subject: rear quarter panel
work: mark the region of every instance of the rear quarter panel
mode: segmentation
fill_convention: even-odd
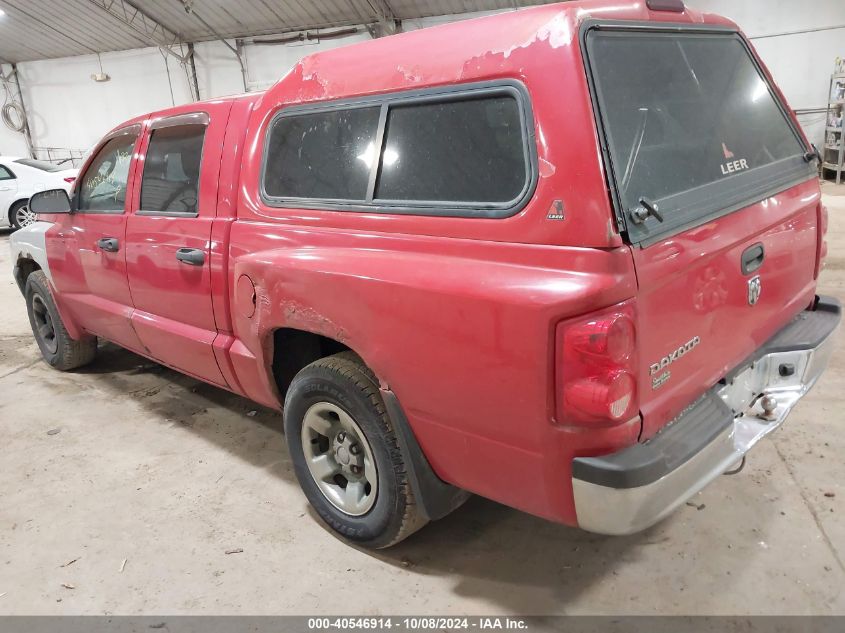
[[[280,326],[315,332],[341,342],[360,354],[386,387],[396,393],[423,448],[436,472],[444,479],[472,491],[547,516],[551,497],[559,504],[563,482],[542,486],[550,460],[561,468],[561,430],[553,424],[553,328],[560,319],[622,301],[635,293],[631,258],[627,248],[607,250],[534,246],[325,230],[303,230],[266,223],[235,222],[231,235],[234,280],[247,274],[258,290],[254,316],[249,299],[232,296],[236,343],[232,355],[245,393],[263,402],[276,397],[270,377],[272,332]],[[628,432],[625,442],[636,441]]]

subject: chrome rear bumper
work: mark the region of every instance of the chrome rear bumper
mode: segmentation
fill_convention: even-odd
[[[582,529],[603,534],[622,535],[640,531],[658,522],[738,461],[761,439],[779,427],[795,405],[812,387],[826,368],[833,349],[833,335],[841,319],[841,307],[835,299],[821,298],[815,310],[802,312],[746,362],[733,371],[652,439],[607,456],[574,459],[572,482],[578,523]],[[774,397],[775,408],[766,414],[761,402],[766,395]]]

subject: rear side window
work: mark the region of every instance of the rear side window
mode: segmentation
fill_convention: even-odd
[[[144,168],[141,187],[141,212],[153,214],[163,214],[196,215],[198,211],[199,179],[203,145],[206,126],[198,124],[189,124],[166,127],[153,130],[144,162]]]
[[[353,200],[363,200],[366,196],[371,163],[374,157],[379,115],[379,107],[364,107],[282,117],[274,124],[269,143],[265,188],[267,196],[283,198],[307,198]]]
[[[377,199],[406,201],[425,200],[471,202],[475,201],[505,203],[518,197],[526,179],[526,169],[518,104],[513,96],[497,96],[488,98],[392,107],[388,114],[385,147],[375,195]]]
[[[631,235],[667,230],[743,206],[809,176],[810,170],[802,157],[806,149],[740,37],[731,33],[671,33],[601,30],[590,32],[587,39],[590,64],[622,211]],[[661,225],[653,217],[640,226],[632,225],[630,211],[639,206],[641,199],[657,205],[666,222]]]
[[[431,92],[397,93],[350,103],[284,109],[271,123],[267,137],[263,182],[263,199],[273,206],[298,205],[315,208],[484,217],[499,217],[514,214],[529,197],[536,175],[530,107],[524,89],[511,84]]]
[[[4,166],[0,166],[0,180],[10,180],[16,177]]]
[[[79,188],[78,210],[82,212],[123,212],[126,198],[128,175],[135,142],[137,137],[133,134],[122,134],[107,141],[97,154],[82,178]]]

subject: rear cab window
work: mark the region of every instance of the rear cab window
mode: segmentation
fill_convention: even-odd
[[[594,25],[585,32],[586,50],[595,103],[605,137],[611,184],[616,196],[617,220],[632,242],[644,242],[703,223],[748,205],[812,177],[815,169],[803,158],[807,148],[744,42],[736,32],[726,30],[633,28],[620,25]],[[635,218],[634,211],[640,206],[654,206],[661,217]]]
[[[533,120],[525,88],[517,82],[504,81],[490,84],[392,94],[360,100],[314,106],[295,106],[282,109],[271,122],[267,132],[262,180],[262,197],[268,205],[374,212],[477,217],[507,217],[521,210],[536,185],[536,149],[533,137]]]
[[[195,217],[198,213],[198,205],[200,170],[206,128],[205,124],[174,125],[153,129],[145,158],[141,187],[141,206],[138,213],[144,215],[166,215]]]

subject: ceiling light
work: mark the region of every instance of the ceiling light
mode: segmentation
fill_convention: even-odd
[[[100,72],[91,75],[91,79],[98,83],[106,82],[110,81],[111,77],[103,71],[102,65],[101,58],[99,53],[97,53],[98,62],[99,64]]]

